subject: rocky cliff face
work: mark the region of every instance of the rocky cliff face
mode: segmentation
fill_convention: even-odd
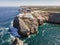
[[[24,17],[20,17],[20,15],[19,15],[15,17],[13,24],[14,27],[18,29],[18,33],[21,35],[26,37],[30,35],[31,34],[37,33],[38,29],[38,23],[37,19],[33,18],[29,18],[22,16]]]
[[[60,13],[52,12],[48,12],[40,11],[42,12],[38,11],[40,12],[36,12],[32,14],[34,15],[36,19],[40,19],[39,25],[40,24],[41,24],[47,21],[47,22],[51,23],[60,24]]]
[[[60,24],[60,13],[50,13],[49,17],[48,22],[53,23]]]
[[[37,12],[33,12],[32,14],[38,21],[39,26],[40,25],[47,21],[48,21],[49,15],[49,13],[47,12],[35,11]]]
[[[24,45],[22,40],[18,39],[20,38],[15,38],[12,42],[12,44],[10,45]]]
[[[45,12],[41,12],[37,11],[36,13],[36,11],[31,13],[30,13],[33,18],[29,17],[31,18],[26,17],[29,15],[30,16],[29,14],[25,15],[21,17],[19,16],[21,15],[16,16],[13,23],[13,26],[18,29],[18,33],[23,36],[27,36],[26,37],[30,35],[31,34],[37,33],[38,29],[38,25],[40,25],[47,21],[47,22],[60,24],[60,13],[53,13]]]

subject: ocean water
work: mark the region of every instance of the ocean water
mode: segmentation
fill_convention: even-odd
[[[29,38],[24,39],[24,41],[25,45],[60,45],[60,25],[56,24],[44,23],[44,24],[39,26],[38,29],[39,30],[38,34],[35,34],[33,35]],[[19,14],[18,9],[18,7],[0,7],[0,45],[10,45],[11,43],[12,38],[10,32],[8,31],[10,26],[11,26],[15,16]]]
[[[12,37],[11,39],[11,37],[9,31],[8,31],[10,26],[12,25],[12,22],[15,16],[19,14],[18,9],[18,7],[0,7],[0,45],[10,45]]]
[[[27,38],[25,43],[27,43],[29,45],[60,45],[60,25],[56,24],[44,23],[44,24],[38,27],[39,32],[37,33],[39,34],[33,35],[32,34],[31,38]]]

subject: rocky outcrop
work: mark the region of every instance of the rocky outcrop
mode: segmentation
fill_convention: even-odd
[[[38,21],[39,26],[40,25],[47,21],[49,17],[49,13],[47,12],[38,11],[34,11],[32,14]]]
[[[26,37],[30,35],[31,34],[37,33],[38,29],[38,25],[40,25],[44,23],[45,22],[55,23],[59,24],[60,22],[60,13],[51,13],[43,11],[33,11],[35,12],[31,12],[30,14],[22,14],[23,16],[18,15],[18,16],[15,17],[13,24],[14,27],[18,29],[18,33],[23,36],[27,36]]]
[[[37,19],[33,18],[29,18],[22,16],[24,17],[20,17],[20,15],[19,15],[15,17],[13,24],[14,27],[18,29],[18,33],[21,35],[26,37],[30,35],[31,34],[37,33],[38,29],[38,23]]]
[[[16,16],[13,23],[13,26],[18,29],[18,32],[20,35],[27,36],[30,34],[30,29],[26,26],[23,20],[19,18],[21,17],[17,16]],[[29,31],[29,34],[26,33],[28,33]]]
[[[14,42],[13,40],[11,45],[23,45],[23,41],[18,38],[15,38]]]
[[[43,24],[47,19],[48,21],[48,13],[46,12],[38,12],[40,11],[36,12],[37,11],[29,13],[23,14],[19,14],[19,15],[15,17],[13,24],[14,27],[18,29],[18,33],[21,35],[26,37],[30,35],[31,34],[37,33],[38,31],[38,25],[39,25]]]
[[[39,24],[43,24],[45,22],[53,23],[58,24],[60,24],[60,13],[58,12],[59,13],[55,12],[51,12],[41,11],[36,11],[32,13],[35,18],[38,19]]]

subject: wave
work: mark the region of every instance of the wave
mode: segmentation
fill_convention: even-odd
[[[1,40],[0,45],[4,45],[4,44],[9,45],[13,42],[11,41],[15,39],[15,38],[16,37],[12,36],[8,30],[10,29],[8,28],[0,28],[0,42]]]
[[[1,40],[0,45],[5,45],[3,44],[9,45],[13,42],[11,41],[15,39],[15,37],[10,34],[9,29],[9,28],[10,27],[13,26],[13,20],[11,21],[9,27],[8,26],[7,28],[5,27],[0,27],[0,42]],[[10,22],[5,22],[8,23]]]
[[[2,30],[8,30],[10,28],[1,27],[0,30],[4,31]]]
[[[13,25],[13,21],[12,19],[10,26],[11,28]]]

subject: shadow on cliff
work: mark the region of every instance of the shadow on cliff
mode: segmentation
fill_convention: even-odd
[[[50,13],[49,18],[47,22],[56,24],[60,24],[60,13]]]

